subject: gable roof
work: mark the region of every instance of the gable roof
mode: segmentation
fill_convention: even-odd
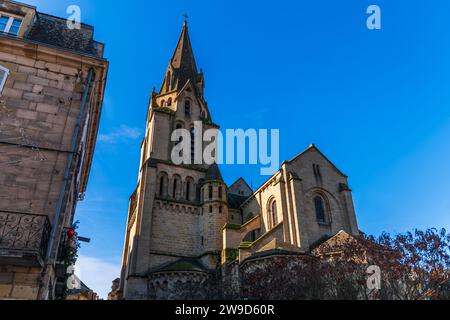
[[[319,149],[313,144],[311,144],[308,148],[300,153],[290,160],[284,162],[289,163],[290,163],[295,161],[304,155],[311,151],[315,151],[319,153],[337,172],[339,174],[347,178],[348,176],[338,169]]]
[[[240,183],[240,181],[244,183],[244,184],[252,194],[253,192],[253,190],[246,181],[243,177],[241,177],[239,178],[228,187],[229,190],[233,188],[233,186],[235,186],[239,181]]]

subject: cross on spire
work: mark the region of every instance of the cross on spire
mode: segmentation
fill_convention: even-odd
[[[186,14],[181,15],[184,17],[184,21],[186,24],[189,18],[188,14],[184,13]]]

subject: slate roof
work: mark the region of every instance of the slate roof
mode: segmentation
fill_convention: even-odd
[[[228,205],[230,208],[235,209],[239,209],[243,202],[249,198],[249,196],[246,196],[228,193],[227,195]]]
[[[100,44],[93,39],[94,30],[92,26],[82,24],[80,29],[68,29],[66,19],[61,18],[38,12],[37,11],[35,20],[26,34],[24,38],[53,46],[99,57],[103,56],[102,44]]]
[[[166,75],[169,71],[173,72],[171,76],[172,80],[169,88],[167,88],[166,83],[168,80],[166,76],[164,80],[159,94],[164,94],[173,90],[179,90],[183,88],[190,79],[195,89],[195,85],[202,76],[198,73],[194,56],[188,32],[187,22],[185,22],[179,39],[168,68],[167,67]]]
[[[208,170],[205,177],[205,181],[210,181],[214,180],[223,181],[218,165],[215,163],[213,163],[208,169]]]
[[[198,260],[190,258],[183,258],[172,262],[170,262],[149,270],[148,274],[149,273],[164,272],[175,271],[189,271],[208,272],[208,269],[203,266]]]

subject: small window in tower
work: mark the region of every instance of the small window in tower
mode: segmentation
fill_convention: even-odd
[[[191,113],[191,109],[190,100],[185,100],[185,114],[189,116]]]
[[[186,184],[186,200],[188,200],[189,202],[190,198],[190,193],[191,185],[190,181],[187,181]]]
[[[172,104],[172,100],[170,97],[167,102],[167,106],[171,106]]]
[[[9,70],[6,68],[0,65],[0,96],[2,92],[7,79],[9,74]]]
[[[209,199],[212,199],[213,195],[213,187],[211,186],[209,186],[208,191],[209,197],[208,195]]]
[[[194,162],[195,156],[195,129],[196,128],[192,127],[190,132],[191,134],[191,164],[195,163]]]
[[[164,177],[162,176],[161,175],[160,180],[159,195],[161,196],[163,195],[164,187]]]
[[[173,198],[177,197],[176,196],[177,190],[177,181],[178,183],[177,179],[174,179],[173,184]]]
[[[179,136],[177,141],[175,141],[175,145],[176,145],[182,142],[183,137],[181,135]],[[177,131],[178,129],[182,129],[182,124],[178,123],[176,126]],[[182,154],[182,152],[179,153]]]
[[[222,206],[219,206],[219,213],[222,213]]]
[[[222,188],[220,185],[218,188],[218,195],[219,199],[222,199]]]
[[[204,238],[205,237],[201,236],[201,244],[203,247],[204,243]]]
[[[166,75],[166,91],[170,91],[171,85],[171,73],[169,70]]]
[[[209,207],[209,213],[212,213],[213,211],[211,204]]]
[[[161,173],[161,175],[159,179],[159,196],[166,196],[167,194],[167,185],[168,179],[167,174],[163,173]]]

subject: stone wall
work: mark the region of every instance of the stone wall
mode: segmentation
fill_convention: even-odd
[[[36,299],[38,294],[41,268],[13,266],[9,265],[9,266],[0,265],[0,299]]]
[[[24,215],[46,215],[53,225],[58,202],[62,194],[64,195],[59,219],[51,252],[56,254],[61,236],[62,228],[71,226],[74,213],[72,209],[79,193],[83,193],[86,186],[93,154],[107,70],[107,62],[52,48],[7,37],[0,37],[0,65],[10,70],[9,74],[0,98],[0,211]],[[28,277],[21,267],[12,267],[17,263],[7,259],[0,254],[0,276],[1,282],[0,298],[17,299],[31,299],[52,297],[55,284],[53,260],[48,269],[30,269]],[[84,163],[80,162],[80,157],[74,156],[71,169],[71,179],[62,193],[62,184],[71,151],[74,132],[82,103],[82,96],[85,90],[89,71],[92,67],[95,71],[94,83],[85,108],[90,110],[89,124],[85,113],[80,122],[81,131],[88,124],[83,143],[84,149],[80,149],[81,139],[75,150],[84,154]],[[15,275],[11,279],[11,271]]]

